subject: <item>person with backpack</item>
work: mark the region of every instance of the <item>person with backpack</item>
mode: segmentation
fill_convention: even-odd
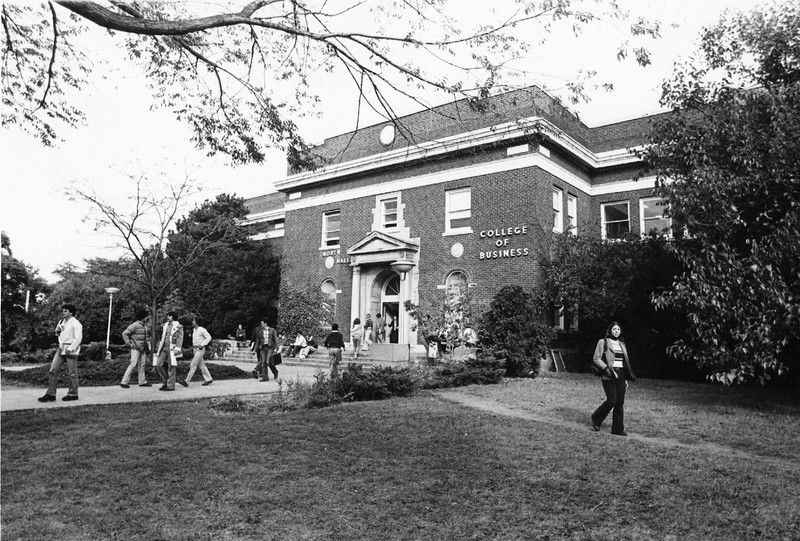
[[[611,433],[620,436],[627,436],[624,426],[624,402],[628,381],[634,381],[636,377],[632,370],[626,347],[622,337],[621,327],[615,320],[608,327],[605,337],[599,340],[595,349],[592,362],[594,372],[601,376],[606,399],[595,411],[591,416],[592,427],[595,431],[599,431],[602,424],[609,413],[613,410]]]

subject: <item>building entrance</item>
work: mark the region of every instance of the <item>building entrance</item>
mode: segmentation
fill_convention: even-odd
[[[387,343],[398,343],[398,331],[401,325],[400,316],[400,280],[398,275],[395,274],[386,280],[382,289],[381,302],[381,314],[385,329],[384,341]]]

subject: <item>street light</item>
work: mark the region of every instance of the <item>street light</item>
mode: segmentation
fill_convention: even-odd
[[[414,261],[410,259],[403,258],[391,263],[391,267],[397,272],[400,273],[401,280],[405,280],[407,272],[411,271],[416,265]]]
[[[119,288],[113,287],[107,287],[104,291],[110,295],[109,303],[108,326],[107,334],[106,351],[105,360],[111,360],[111,355],[109,350],[110,342],[111,317],[112,311],[113,299],[113,295],[119,292]]]

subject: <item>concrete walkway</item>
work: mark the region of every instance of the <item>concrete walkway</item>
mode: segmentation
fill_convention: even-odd
[[[202,378],[197,374],[187,389],[177,384],[174,392],[159,391],[160,382],[150,380],[152,387],[140,387],[134,383],[135,373],[130,389],[123,389],[119,385],[100,387],[79,387],[79,400],[66,402],[61,400],[67,391],[66,387],[58,389],[56,401],[43,403],[36,400],[45,393],[45,388],[5,388],[0,391],[0,411],[4,412],[9,411],[69,407],[104,404],[189,400],[238,395],[265,394],[277,392],[279,384],[271,378],[269,382],[261,382],[253,378],[228,380],[216,380],[210,386],[202,386]],[[285,381],[298,379],[304,380],[313,378],[319,369],[303,366],[279,365],[279,378]],[[213,361],[208,364],[220,364],[236,366],[248,372],[254,368],[254,363],[243,363],[219,361]]]

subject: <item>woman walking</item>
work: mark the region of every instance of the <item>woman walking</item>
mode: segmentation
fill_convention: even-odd
[[[600,372],[606,399],[591,416],[592,425],[595,431],[599,431],[602,423],[613,408],[611,433],[615,435],[626,436],[624,425],[624,402],[628,381],[636,379],[631,367],[625,344],[622,338],[621,326],[615,321],[609,325],[605,337],[598,341],[593,358],[593,363]]]
[[[364,332],[364,329],[359,318],[355,318],[350,333],[354,348],[353,359],[357,359],[362,347],[362,340]]]

